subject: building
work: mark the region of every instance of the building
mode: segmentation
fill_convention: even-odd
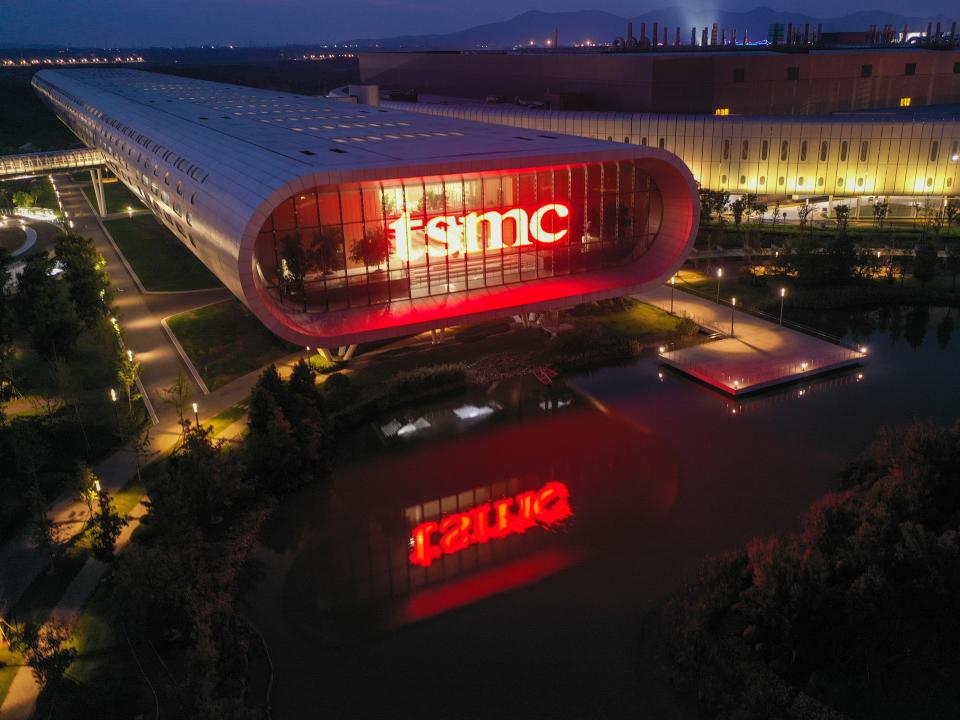
[[[106,164],[206,266],[276,334],[298,344],[329,348],[472,321],[541,311],[637,292],[662,282],[682,264],[697,231],[699,207],[693,176],[674,155],[659,149],[514,129],[397,110],[127,70],[88,70],[37,72],[33,86],[83,142],[104,152]]]
[[[960,193],[960,116],[929,113],[854,114],[816,117],[753,117],[710,115],[645,114],[529,110],[510,105],[439,103],[384,103],[389,106],[465,120],[504,124],[532,133],[561,133],[656,148],[677,154],[704,188],[781,197],[924,197],[945,200]]]
[[[432,94],[478,98],[497,96],[534,101],[551,100],[553,109],[563,109],[566,97],[576,104],[570,109],[670,113],[710,113],[721,107],[741,115],[814,115],[844,111],[899,107],[902,98],[910,98],[914,107],[960,103],[960,48],[934,49],[913,47],[823,50],[791,47],[778,50],[706,49],[702,51],[679,49],[657,52],[405,52],[360,53],[359,59],[362,82]]]

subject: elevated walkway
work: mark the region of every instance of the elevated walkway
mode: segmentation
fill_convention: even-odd
[[[8,155],[0,155],[0,180],[34,176],[47,174],[55,172],[67,172],[83,169],[91,169],[104,164],[104,157],[100,149],[83,148],[78,149]]]

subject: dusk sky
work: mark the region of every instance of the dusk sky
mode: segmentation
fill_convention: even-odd
[[[563,11],[593,8],[629,17],[674,3],[640,3],[623,0],[529,0],[521,5],[512,0],[443,0],[165,0],[0,0],[0,45],[40,43],[100,46],[171,46],[236,43],[247,44],[314,43],[361,37],[377,37],[410,34],[451,32],[477,24],[504,20],[526,10]],[[801,5],[805,12],[825,17],[865,10],[883,10],[920,16],[950,13],[953,4],[942,0],[919,0],[905,5],[901,0],[851,0],[839,5],[831,0],[809,0]],[[691,7],[706,9],[716,5],[732,10],[748,10],[762,3],[753,0],[728,0],[722,3],[691,3]]]

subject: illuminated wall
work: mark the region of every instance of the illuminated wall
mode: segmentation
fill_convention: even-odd
[[[641,258],[650,248],[661,225],[662,203],[658,187],[636,161],[626,161],[481,174],[417,178],[308,189],[278,205],[257,236],[256,262],[262,285],[275,302],[319,313],[533,281],[627,265]]]
[[[760,117],[641,114],[527,110],[501,106],[386,103],[419,112],[661,148],[678,155],[704,187],[738,193],[747,192],[771,195],[951,196],[960,193],[960,117],[944,118],[934,115],[909,115],[822,117]]]

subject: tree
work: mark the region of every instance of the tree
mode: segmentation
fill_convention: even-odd
[[[47,509],[47,501],[40,487],[36,476],[31,477],[31,483],[27,493],[27,498],[32,528],[32,538],[38,550],[48,554],[53,558],[57,557],[61,548],[55,530],[55,524],[48,514]]]
[[[378,269],[389,258],[391,249],[389,237],[381,230],[367,230],[364,235],[353,242],[350,249],[350,260],[355,263],[362,263],[368,268]]]
[[[167,388],[163,388],[160,392],[163,402],[173,407],[178,416],[178,420],[182,425],[184,418],[184,412],[187,405],[191,400],[193,396],[193,389],[182,370],[178,370],[177,376],[173,384]]]
[[[57,621],[49,621],[41,625],[34,623],[8,627],[9,644],[11,649],[24,657],[31,668],[38,684],[42,688],[61,679],[77,656],[78,651],[67,644],[70,637],[69,629],[63,624]]]
[[[730,194],[724,191],[712,191],[712,210],[716,213],[718,220],[721,224],[725,223],[724,213],[728,207]]]
[[[29,256],[18,280],[18,291],[16,299],[18,315],[28,331],[32,346],[41,357],[48,360],[58,356],[71,357],[82,329],[82,325],[69,294],[67,286],[52,275],[53,263],[45,254]]]
[[[768,205],[761,201],[757,200],[752,203],[751,208],[752,213],[756,215],[758,220],[758,224],[762,225],[763,223],[764,216],[768,210]]]
[[[325,226],[314,231],[314,239],[307,254],[308,265],[315,268],[324,275],[344,269],[343,234],[339,227]]]
[[[96,556],[102,559],[108,559],[112,556],[116,541],[124,527],[128,524],[127,520],[119,515],[109,494],[105,489],[100,489],[97,495],[98,511],[93,520],[91,530],[92,547]],[[99,480],[95,483],[99,486]]]
[[[960,243],[954,242],[947,245],[947,267],[951,274],[952,278],[952,288],[956,290],[956,283],[957,275],[960,274]]]
[[[132,389],[138,379],[139,375],[140,363],[133,358],[131,353],[124,353],[121,356],[117,372],[117,381],[124,387],[128,400],[128,411],[132,418]]]
[[[797,210],[801,231],[807,226],[809,216],[813,211],[814,207],[808,203],[810,202],[806,202],[799,206]]]
[[[96,249],[92,240],[74,235],[65,235],[58,238],[55,245],[55,256],[63,270],[63,278],[66,283],[77,314],[87,327],[92,327],[99,320],[107,316],[109,311],[110,297],[109,289],[110,283],[109,275],[105,271],[106,260]]]
[[[845,204],[839,204],[834,206],[834,212],[838,228],[841,233],[845,233],[849,220],[850,207]]]
[[[23,190],[20,190],[13,193],[12,200],[15,207],[26,208],[34,207],[36,203],[36,196]]]
[[[932,242],[926,240],[921,242],[915,253],[913,272],[914,277],[920,282],[923,287],[931,280],[935,277],[938,255],[936,247]]]
[[[710,222],[713,210],[713,202],[712,191],[701,186],[698,184],[698,189],[700,205],[700,210],[701,222]]]
[[[8,192],[4,189],[0,187],[0,213],[8,212],[13,209],[13,205]]]
[[[950,228],[955,224],[960,223],[960,201],[952,200],[947,205],[945,209],[945,218],[948,228]]]
[[[877,201],[872,208],[874,219],[874,226],[879,229],[882,229],[885,221],[889,213],[889,203],[885,201]]]
[[[729,208],[733,215],[735,227],[739,228],[742,222],[746,208],[746,201],[741,197],[730,203]]]

